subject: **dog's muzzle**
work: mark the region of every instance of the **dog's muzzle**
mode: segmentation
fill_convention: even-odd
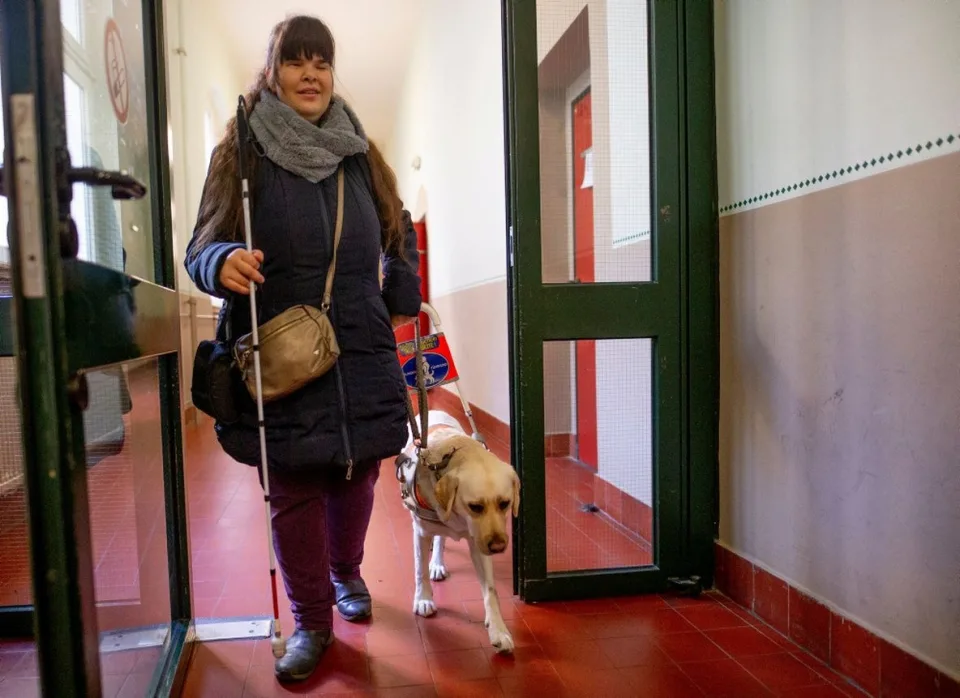
[[[498,535],[493,535],[486,544],[490,554],[499,554],[505,552],[507,545],[507,540],[505,537]]]

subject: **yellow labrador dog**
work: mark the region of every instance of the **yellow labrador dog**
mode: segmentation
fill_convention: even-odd
[[[499,652],[512,652],[514,643],[501,614],[491,555],[503,553],[508,545],[508,517],[518,515],[520,482],[515,470],[467,434],[455,418],[445,412],[432,410],[428,414],[428,448],[423,452],[423,463],[419,468],[412,433],[402,454],[397,458],[397,474],[405,504],[412,514],[416,583],[413,613],[426,617],[436,613],[430,580],[443,581],[448,575],[444,560],[445,538],[467,539],[471,557],[483,595],[486,625],[491,643]],[[432,555],[428,567],[427,559],[432,543]]]

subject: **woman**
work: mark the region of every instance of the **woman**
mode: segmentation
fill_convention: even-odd
[[[421,301],[415,231],[397,195],[396,178],[350,108],[334,92],[334,40],[328,28],[317,18],[296,16],[279,23],[272,32],[264,68],[246,99],[253,138],[251,188],[254,253],[244,248],[235,119],[213,153],[193,237],[186,252],[186,269],[201,291],[227,299],[218,322],[218,337],[238,337],[250,331],[248,281],[260,284],[257,296],[260,325],[297,303],[320,307],[331,251],[337,203],[336,171],[342,164],[345,174],[344,215],[333,288],[331,316],[341,351],[337,371],[333,370],[291,395],[265,405],[272,517],[277,558],[297,627],[275,669],[283,682],[309,678],[325,648],[332,642],[332,604],[348,622],[371,616],[371,598],[359,571],[381,460],[399,453],[407,440],[405,383],[395,354],[393,328],[416,317]],[[252,402],[238,424],[215,426],[221,446],[235,459],[252,466],[260,464],[257,422]]]

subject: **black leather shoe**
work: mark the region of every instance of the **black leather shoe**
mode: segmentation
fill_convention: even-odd
[[[365,583],[361,578],[344,582],[333,582],[335,591],[337,609],[343,619],[350,622],[357,622],[369,618],[372,614],[372,605],[371,596]]]
[[[311,676],[324,652],[333,643],[333,635],[332,630],[318,631],[310,631],[297,629],[288,640],[285,655],[275,662],[275,676],[281,682],[291,682],[304,681]]]

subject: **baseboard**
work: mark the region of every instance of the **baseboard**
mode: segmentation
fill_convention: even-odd
[[[594,482],[594,495],[597,500],[595,504],[612,519],[647,543],[652,543],[653,537],[653,508],[648,505],[617,488],[601,478],[595,475]]]
[[[546,457],[573,457],[576,453],[576,438],[574,434],[564,433],[546,434],[544,442],[545,453]]]
[[[946,698],[960,696],[960,681],[847,617],[833,610],[825,603],[794,586],[720,543],[715,542],[715,583],[717,588],[740,605],[846,677],[870,696],[889,698]]]

